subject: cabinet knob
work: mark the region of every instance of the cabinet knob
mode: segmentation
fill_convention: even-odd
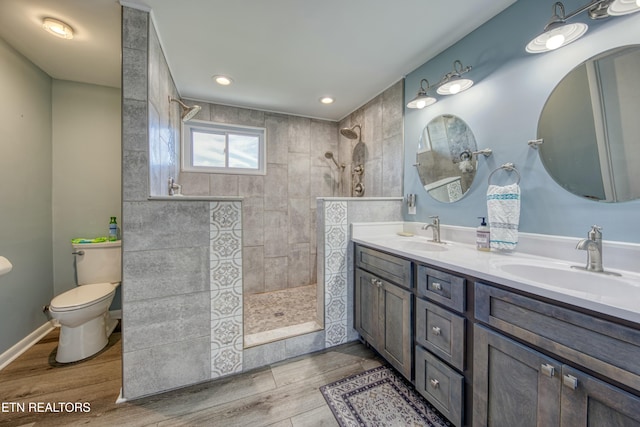
[[[441,284],[437,282],[433,282],[432,287],[433,285],[433,289],[437,291],[441,291],[442,290],[442,286]]]
[[[577,388],[578,384],[578,379],[575,377],[571,375],[568,374],[563,376],[563,384],[568,387],[574,390]]]
[[[441,329],[439,327],[435,326],[431,328],[433,329],[432,330],[434,334],[434,335],[438,336],[441,335]]]
[[[433,388],[436,389],[439,387],[439,381],[436,379],[430,379],[430,383]]]
[[[552,365],[548,364],[542,364],[541,367],[541,372],[546,375],[550,377],[553,377],[555,374],[555,369]]]

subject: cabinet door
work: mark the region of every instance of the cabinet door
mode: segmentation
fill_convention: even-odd
[[[355,283],[355,300],[354,327],[367,342],[377,348],[377,344],[379,333],[379,287],[378,283],[380,280],[373,275],[356,268]]]
[[[387,360],[411,382],[412,340],[412,330],[411,326],[412,322],[411,303],[412,293],[399,287],[384,281],[380,291],[380,323],[381,327],[380,334],[380,346],[379,350],[383,357]]]
[[[587,426],[593,427],[600,426],[631,427],[640,427],[640,398],[599,380],[582,372],[565,365],[562,369],[563,379],[561,411],[561,425],[566,427]]]
[[[558,426],[560,422],[561,366],[562,364],[512,340],[478,325],[474,325],[473,412],[473,426],[492,426],[545,427]]]

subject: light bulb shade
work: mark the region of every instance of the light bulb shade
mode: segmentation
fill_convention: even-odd
[[[548,29],[529,42],[526,47],[526,51],[529,53],[539,53],[551,51],[568,44],[580,38],[587,31],[588,27],[585,23],[572,23],[556,26]]]
[[[74,35],[73,29],[65,23],[56,19],[50,18],[44,18],[43,21],[42,28],[51,34],[57,37],[64,39],[73,39]]]
[[[435,103],[436,99],[427,95],[426,92],[418,92],[417,96],[412,99],[408,104],[407,102],[407,108],[417,109],[421,109],[431,105]]]
[[[640,0],[615,0],[608,6],[607,13],[612,16],[617,16],[624,15],[640,11]]]
[[[446,81],[437,88],[437,93],[441,95],[454,95],[458,93],[468,89],[473,85],[473,81],[469,79],[453,76]]]

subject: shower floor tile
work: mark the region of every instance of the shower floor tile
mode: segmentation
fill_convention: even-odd
[[[245,347],[273,341],[321,329],[317,321],[316,284],[276,291],[244,296],[244,325]]]

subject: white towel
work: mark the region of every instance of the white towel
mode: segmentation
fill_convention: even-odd
[[[490,246],[494,249],[510,251],[515,249],[518,242],[518,230],[520,211],[520,188],[518,184],[512,184],[504,186],[489,185],[487,192],[487,206],[490,231]]]

